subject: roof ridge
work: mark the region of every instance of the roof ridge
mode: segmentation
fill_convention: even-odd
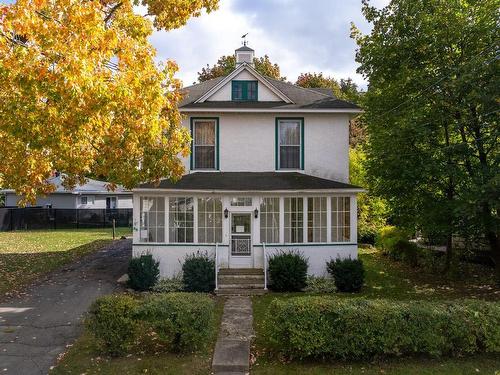
[[[181,88],[180,90],[182,90],[190,88],[204,84],[212,81],[227,77],[227,75],[222,75],[224,76],[220,76],[209,79],[204,81],[187,86]]]
[[[324,96],[328,98],[333,98],[338,99],[336,98],[338,97],[325,94],[318,91],[316,91],[311,88],[309,88],[303,87],[293,83],[282,81],[276,79],[271,77],[268,78],[271,79],[271,80],[289,85],[299,89],[305,90],[310,92]]]

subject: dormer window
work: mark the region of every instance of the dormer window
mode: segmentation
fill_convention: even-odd
[[[258,81],[236,80],[232,80],[232,101],[258,101]]]

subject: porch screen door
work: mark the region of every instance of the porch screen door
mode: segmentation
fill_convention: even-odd
[[[251,241],[251,213],[235,213],[231,215],[231,256],[251,256],[251,250],[252,246]]]

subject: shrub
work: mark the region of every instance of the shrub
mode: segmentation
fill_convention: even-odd
[[[186,291],[193,292],[210,292],[214,290],[215,286],[215,261],[205,253],[198,252],[187,256],[182,267],[183,272],[183,276],[182,280]]]
[[[336,289],[335,283],[333,279],[328,277],[322,277],[308,276],[306,280],[306,286],[304,289],[305,292],[316,293],[335,293]]]
[[[171,278],[165,278],[161,279],[155,284],[153,288],[152,287],[153,292],[160,293],[180,292],[184,290],[184,285],[182,281],[182,276],[178,275]]]
[[[101,297],[94,302],[89,310],[89,314],[85,322],[88,329],[95,338],[101,351],[104,353],[116,356],[126,353],[133,345],[137,337],[138,329],[139,325],[136,319],[136,314],[139,303],[137,300],[127,295],[110,295]]]
[[[211,336],[214,327],[213,323],[215,304],[207,295],[186,293],[170,293],[166,294],[148,296],[140,308],[138,314],[141,320],[145,321],[158,336],[162,344],[166,345],[168,350],[178,352],[193,351],[204,345]]]
[[[301,253],[294,251],[284,252],[286,251],[279,251],[278,253],[274,254],[269,258],[268,267],[269,275],[272,289],[278,291],[299,291],[306,287],[306,281],[308,266],[308,261]]]
[[[158,280],[159,276],[159,262],[154,260],[151,254],[141,255],[140,257],[132,258],[129,263],[128,270],[129,281],[128,282],[129,286],[135,290],[142,291],[150,290],[154,286]]]
[[[391,256],[395,256],[394,251],[395,246],[398,241],[407,240],[407,234],[403,231],[393,226],[386,226],[381,229],[377,235],[376,240],[376,247],[386,254]]]
[[[383,355],[417,355],[424,354],[434,356],[467,354],[481,352],[500,353],[500,326],[497,321],[500,314],[500,303],[480,301],[461,301],[446,303],[419,301],[400,302],[387,300],[341,299],[322,296],[324,297],[296,297],[288,299],[275,299],[271,304],[265,318],[265,325],[271,345],[289,357],[327,357],[346,359],[372,358]]]
[[[348,258],[346,259],[339,259],[327,261],[327,269],[334,279],[336,288],[342,292],[359,292],[363,286],[365,273],[362,261],[358,259],[352,259]]]

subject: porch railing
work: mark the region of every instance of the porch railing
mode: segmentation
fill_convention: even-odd
[[[263,249],[263,259],[264,277],[264,290],[267,290],[267,259],[266,244],[264,243],[262,243]]]
[[[218,273],[219,269],[218,254],[218,243],[216,243],[215,246],[215,289],[217,292],[218,288]]]

